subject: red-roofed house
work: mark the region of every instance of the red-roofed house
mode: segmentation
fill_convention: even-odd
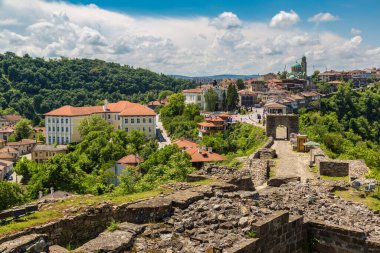
[[[15,115],[11,114],[12,115],[6,115],[0,116],[0,127],[11,126],[15,125],[16,123],[22,119],[23,118],[19,115]]]
[[[226,121],[220,117],[216,116],[215,117],[211,117],[204,119],[207,121],[199,123],[198,122],[199,130],[199,137],[201,137],[206,134],[207,135],[213,133],[215,133],[221,131],[225,131],[228,125]]]
[[[192,164],[192,166],[198,168],[202,167],[205,163],[213,162],[222,161],[226,160],[227,158],[223,156],[212,151],[212,148],[200,147],[196,143],[186,140],[177,140],[173,142],[173,143],[190,155]]]
[[[115,163],[114,167],[111,168],[111,171],[115,173],[116,177],[120,176],[125,170],[128,167],[138,167],[138,164],[144,162],[144,158],[140,157],[136,154],[130,154],[128,155],[123,157],[117,161]],[[118,180],[117,179],[113,182],[116,184],[118,184]]]
[[[264,105],[264,108],[268,114],[286,114],[287,112],[287,106],[284,105],[279,103],[273,102],[272,103],[268,103]]]
[[[122,129],[128,132],[135,130],[142,131],[147,138],[155,138],[156,124],[155,120],[156,113],[151,109],[143,105],[126,101],[120,101],[116,103],[108,103],[106,100],[103,106],[74,107],[67,105],[52,111],[45,114],[46,140],[47,144],[64,144],[81,141],[81,139],[78,127],[82,121],[92,115],[98,115],[112,124],[115,129]]]

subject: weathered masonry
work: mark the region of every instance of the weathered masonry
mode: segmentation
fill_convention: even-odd
[[[287,139],[289,139],[290,133],[298,133],[299,131],[299,126],[298,128],[299,120],[298,115],[284,115],[272,114],[268,114],[266,117],[266,135],[272,137],[276,139],[276,128],[280,126],[284,126],[288,129],[286,129],[287,133]]]

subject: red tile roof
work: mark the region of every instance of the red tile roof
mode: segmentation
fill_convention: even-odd
[[[44,115],[46,116],[78,116],[91,115],[91,114],[108,112],[115,113],[119,113],[120,116],[154,116],[157,114],[153,110],[143,105],[137,103],[133,103],[128,101],[120,101],[116,103],[108,103],[108,110],[104,110],[104,106],[95,106],[79,107],[75,107],[68,105],[59,108],[49,112]]]
[[[21,141],[15,142],[8,142],[7,145],[10,146],[18,146],[22,145],[35,144],[37,143],[37,141],[32,139],[22,139]]]
[[[0,154],[3,153],[18,153],[18,152],[15,148],[8,146],[6,146],[0,149]]]
[[[192,89],[183,90],[182,92],[185,93],[199,93],[199,94],[203,92],[203,91],[212,87],[212,85],[202,85],[201,87],[197,87]]]
[[[287,108],[286,106],[275,102],[273,103],[271,103],[264,105],[264,107],[269,108]]]
[[[199,149],[199,145],[195,143],[187,140],[177,140],[172,143],[176,145],[180,148],[184,149],[186,153],[188,153],[191,157],[191,162],[213,162],[226,160],[227,158],[219,154],[205,150]]]
[[[124,164],[137,164],[143,162],[144,162],[144,158],[140,157],[137,156],[133,154],[130,154],[128,155],[124,157],[123,157],[117,161],[117,163]]]
[[[0,119],[2,118],[7,121],[12,122],[16,122],[22,119],[23,118],[19,115],[9,114],[11,115],[4,115],[0,117]]]

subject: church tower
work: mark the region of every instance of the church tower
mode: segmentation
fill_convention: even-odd
[[[302,73],[303,73],[305,80],[307,77],[307,67],[306,56],[303,56],[302,58],[301,65]]]

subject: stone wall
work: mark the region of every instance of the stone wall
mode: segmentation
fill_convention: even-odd
[[[306,252],[304,247],[306,239],[306,232],[302,216],[289,220],[289,212],[279,211],[264,220],[256,222],[253,226],[257,237],[249,240],[244,241],[230,249],[227,250],[226,253],[302,253]]]
[[[276,138],[276,128],[281,125],[287,127],[287,135],[289,139],[291,133],[298,133],[299,131],[299,126],[298,124],[299,120],[298,115],[282,115],[268,114],[266,117],[266,135],[271,137]]]
[[[338,160],[334,160],[328,159],[330,160],[323,160],[319,161],[318,172],[319,170],[319,175],[329,176],[334,177],[344,177],[349,176],[349,163],[348,161]]]
[[[365,238],[367,238],[366,233],[361,231],[350,228],[339,226],[328,225],[324,223],[316,221],[311,221],[307,223],[308,235],[309,237],[307,241],[311,249],[318,252],[335,253],[369,253],[380,252],[380,242],[370,241]]]

